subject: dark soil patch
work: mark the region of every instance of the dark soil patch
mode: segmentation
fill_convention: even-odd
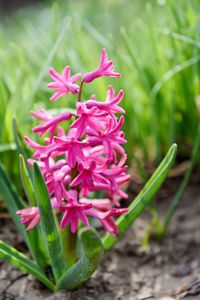
[[[146,212],[137,220],[124,237],[104,258],[98,269],[91,279],[81,288],[74,292],[68,292],[64,291],[53,294],[30,276],[28,276],[15,268],[4,262],[0,262],[0,300],[20,300],[24,299],[31,300],[78,300],[76,299],[87,300],[100,299],[107,300],[124,299],[129,300],[160,299],[192,299],[196,300],[200,299],[200,197],[199,178],[195,178],[185,192],[182,203],[173,219],[168,232],[162,242],[158,243],[152,240],[148,248],[142,250],[141,241],[151,216]],[[14,226],[10,220],[2,219],[0,222],[0,239],[23,249],[23,244],[20,238],[16,234]],[[157,197],[160,211],[163,212],[169,204],[170,199],[169,195],[176,189],[177,180],[171,179],[160,192]]]

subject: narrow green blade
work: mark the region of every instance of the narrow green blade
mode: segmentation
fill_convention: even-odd
[[[37,202],[37,206],[39,207],[40,215],[40,220],[43,233],[43,239],[45,239],[44,243],[46,244],[48,251],[51,263],[53,273],[56,281],[59,279],[66,269],[66,265],[59,233],[57,229],[55,220],[51,205],[50,200],[46,186],[42,175],[37,164],[35,162],[34,167],[34,185]]]
[[[26,167],[28,171],[30,177],[32,180],[32,174],[28,164],[26,160],[30,157],[29,153],[25,145],[23,138],[20,133],[17,127],[16,119],[14,117],[13,120],[13,130],[14,138],[17,149],[19,155],[23,155],[23,156],[25,160]]]
[[[44,243],[42,241],[42,237],[41,224],[39,223],[35,228],[28,232],[28,234],[31,240],[31,242],[34,246],[33,250],[34,250],[35,255],[34,256],[39,266],[43,267],[46,266],[49,260],[47,251],[46,250]],[[20,173],[23,186],[26,195],[29,202],[31,206],[37,206],[36,198],[32,181],[29,175],[28,171],[23,155],[19,154],[20,162]]]
[[[25,144],[21,135],[19,131],[18,130],[16,120],[17,119],[13,118],[13,130],[14,138],[18,153],[23,155],[25,159],[29,157],[29,155],[28,151],[25,147]]]
[[[90,228],[85,228],[80,231],[80,237],[83,248],[83,256],[69,269],[65,273],[58,282],[57,287],[56,285],[56,290],[65,289],[69,290],[73,290],[81,286],[84,282],[88,280],[95,271],[100,262],[104,252],[104,249],[100,238],[94,230]]]
[[[106,234],[102,241],[105,249],[107,250],[111,248],[123,234],[127,229],[135,220],[142,212],[149,203],[153,196],[157,191],[165,179],[173,164],[177,149],[177,145],[173,144],[166,155],[163,160],[155,171],[142,190],[129,207],[129,212],[121,217],[117,220],[117,224],[120,230],[119,234],[116,238],[112,237],[108,234]]]
[[[7,244],[0,240],[0,259],[7,261],[14,266],[19,268],[21,270],[33,275],[36,278],[44,284],[50,289],[54,292],[54,286],[52,282],[46,277],[44,273],[42,273],[38,266],[27,257],[26,256]]]
[[[31,178],[30,178],[26,164],[24,157],[21,153],[19,156],[20,162],[20,172],[22,184],[26,195],[30,205],[35,206],[37,206],[37,204],[34,190]]]
[[[12,151],[16,150],[16,145],[13,143],[9,143],[11,144],[0,144],[0,153],[7,152],[8,151]]]

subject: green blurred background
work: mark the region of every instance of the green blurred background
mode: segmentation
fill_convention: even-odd
[[[126,147],[129,157],[129,166],[134,159],[140,167],[147,162],[158,163],[173,142],[177,142],[179,147],[178,158],[180,160],[190,157],[192,147],[197,131],[197,126],[199,121],[200,91],[199,73],[200,69],[200,0],[179,0],[175,1],[159,0],[146,1],[142,0],[102,0],[96,1],[90,0],[56,1],[9,1],[0,1],[1,17],[0,26],[0,158],[12,179],[18,185],[19,180],[18,169],[18,159],[15,147],[12,126],[12,118],[16,117],[18,127],[22,135],[32,135],[31,130],[34,121],[28,113],[41,107],[52,109],[74,107],[74,96],[64,97],[54,103],[48,101],[52,92],[47,90],[46,85],[49,80],[47,67],[52,66],[60,72],[65,65],[70,65],[74,73],[90,71],[97,66],[102,47],[106,47],[110,58],[114,60],[116,70],[122,74],[121,79],[112,79],[102,78],[91,84],[83,91],[84,97],[89,97],[92,93],[96,93],[98,99],[104,99],[109,83],[113,84],[117,91],[123,87],[125,95],[122,105],[126,110],[126,115],[124,128],[128,142]]]

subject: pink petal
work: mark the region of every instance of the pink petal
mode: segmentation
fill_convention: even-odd
[[[56,81],[63,82],[63,81],[60,74],[52,68],[49,68],[49,73],[53,80],[54,79]]]
[[[100,64],[101,68],[106,62],[107,64],[108,58],[107,53],[105,47],[104,49],[103,47],[101,56],[100,60]]]
[[[63,95],[68,93],[67,92],[65,89],[61,89],[61,90],[56,91],[50,99],[50,101],[55,101]]]
[[[68,66],[66,66],[63,71],[62,74],[62,78],[63,76],[64,80],[67,80],[68,81],[70,77],[70,67]]]
[[[71,210],[67,210],[64,215],[62,219],[61,220],[60,224],[60,228],[63,229],[66,227],[70,220],[72,216],[72,214]]]
[[[26,229],[26,231],[28,231],[35,227],[38,223],[40,219],[40,216],[38,215],[36,215],[30,223]]]
[[[72,213],[71,224],[71,232],[74,233],[77,231],[78,223],[78,217],[76,213],[76,211]]]
[[[59,82],[50,82],[52,83],[48,83],[47,86],[47,87],[55,89],[61,89],[63,87],[63,83]]]

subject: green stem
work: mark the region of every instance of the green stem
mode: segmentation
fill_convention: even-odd
[[[69,224],[62,232],[61,235],[63,247],[65,260],[66,260],[67,266],[69,269],[75,262],[77,257],[76,256],[76,247],[77,237],[77,233],[73,234],[71,231]]]
[[[169,223],[177,208],[182,198],[182,196],[190,178],[192,174],[192,172],[199,156],[200,148],[200,123],[197,131],[197,135],[192,152],[192,156],[190,162],[189,167],[183,179],[177,192],[173,198],[170,206],[164,219],[163,226],[161,233],[159,234],[159,238],[163,237],[168,227]]]
[[[81,102],[82,89],[84,81],[82,80],[80,84],[80,90],[79,90],[77,102]]]

